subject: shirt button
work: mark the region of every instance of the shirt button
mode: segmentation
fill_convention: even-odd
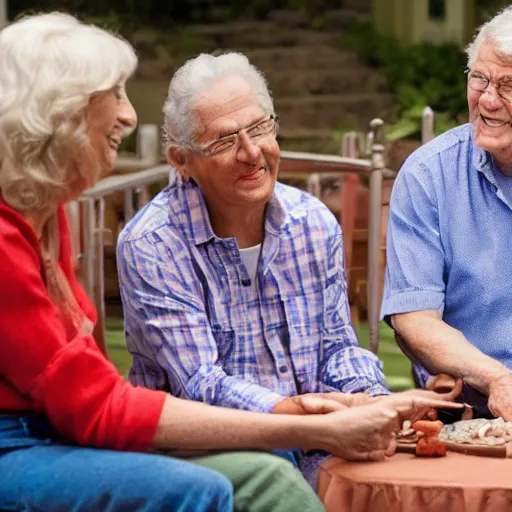
[[[288,371],[288,367],[285,365],[283,365],[279,367],[279,371],[282,373],[286,373]]]

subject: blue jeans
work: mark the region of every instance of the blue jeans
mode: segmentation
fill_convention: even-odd
[[[166,456],[88,448],[60,443],[45,418],[33,415],[21,416],[0,416],[0,511],[67,512],[92,511],[125,512],[140,511],[148,512],[169,511],[232,511],[233,490],[231,482],[218,472],[178,459]]]

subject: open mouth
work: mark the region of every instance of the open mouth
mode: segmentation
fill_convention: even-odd
[[[483,122],[488,126],[493,128],[497,128],[510,124],[510,120],[504,120],[496,119],[484,116],[480,113],[480,117]]]
[[[111,148],[117,152],[119,151],[119,148],[121,144],[121,138],[116,136],[109,136],[107,138],[110,148]]]

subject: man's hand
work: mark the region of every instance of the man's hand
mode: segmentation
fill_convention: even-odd
[[[332,392],[330,393],[324,393],[323,395],[331,400],[334,400],[346,407],[354,407],[366,405],[373,403],[380,397],[372,397],[366,393],[358,392],[360,393],[352,393]]]
[[[372,404],[348,408],[322,417],[322,421],[326,427],[327,431],[325,449],[334,455],[349,460],[381,460],[385,457],[393,454],[396,447],[395,434],[400,430],[404,420],[409,420],[413,421],[424,416],[432,408],[461,408],[463,405],[439,399],[436,393],[426,391],[420,395],[403,393],[381,397]]]
[[[298,395],[291,397],[287,397],[273,408],[272,413],[277,414],[293,414],[297,415],[318,414],[325,414],[344,409],[346,406],[342,403],[332,398],[330,393],[310,393],[308,394]],[[338,393],[334,393],[331,395],[338,395]]]
[[[439,374],[429,378],[426,384],[426,390],[420,389],[413,389],[399,393],[399,394],[413,396],[424,397],[443,400],[452,401],[461,395],[463,388],[463,383],[462,379],[449,376],[446,374]]]
[[[501,376],[493,380],[489,384],[489,392],[488,407],[491,413],[496,417],[502,417],[506,421],[512,421],[512,372],[508,371]]]
[[[460,389],[460,393],[462,390],[462,384],[461,380],[454,377],[445,373],[438,373],[440,374],[433,375],[429,377],[425,385],[425,388],[439,393],[452,393],[454,389]]]
[[[386,400],[391,396],[404,396],[435,400],[445,400],[450,401],[457,397],[462,391],[462,381],[453,379],[453,389],[444,393],[438,393],[419,389],[415,389],[391,395],[385,395],[372,397],[365,393],[344,393],[340,392],[322,393],[312,393],[290,397],[286,398],[274,407],[271,413],[280,414],[295,414],[299,415],[314,414],[324,414],[347,408],[363,406]]]

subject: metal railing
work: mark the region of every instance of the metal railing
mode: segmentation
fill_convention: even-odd
[[[421,130],[421,140],[422,144],[425,144],[431,140],[435,137],[434,130],[434,113],[430,106],[424,108],[422,115]]]
[[[81,251],[79,255],[80,267],[80,277],[86,291],[96,305],[98,316],[98,321],[103,329],[105,324],[105,283],[104,254],[106,229],[105,228],[105,197],[117,192],[124,192],[124,212],[126,221],[131,219],[140,206],[141,193],[144,188],[155,183],[169,182],[170,169],[168,165],[162,165],[131,174],[110,176],[98,182],[96,186],[84,192],[78,200],[80,215]]]
[[[379,255],[380,251],[382,184],[385,168],[383,155],[384,147],[379,141],[383,123],[379,118],[370,122],[370,132],[368,136],[368,159],[343,156],[282,151],[279,173],[306,173],[312,175],[325,172],[337,174],[356,173],[369,175],[368,250],[368,317],[370,336],[370,350],[377,354],[379,341],[380,277]],[[156,166],[131,174],[119,174],[103,179],[92,188],[84,192],[78,200],[80,211],[81,250],[79,255],[81,271],[81,279],[88,294],[95,303],[98,311],[98,319],[104,329],[105,322],[104,248],[105,244],[105,197],[117,192],[124,192],[124,203],[125,221],[131,219],[140,205],[141,189],[155,183],[168,182],[173,170],[166,164]],[[142,159],[132,159],[130,165],[140,168]],[[126,167],[126,161],[120,160],[117,165],[122,169]]]
[[[383,121],[375,118],[370,124],[370,131],[367,138],[369,159],[365,159],[343,156],[282,151],[279,173],[308,173],[313,176],[322,173],[337,173],[341,174],[352,173],[365,174],[369,175],[368,250],[368,278],[367,282],[368,302],[368,318],[370,341],[370,351],[378,353],[379,337],[380,288],[380,269],[379,260],[381,240],[381,212],[383,175],[385,171],[384,146],[381,142]]]

